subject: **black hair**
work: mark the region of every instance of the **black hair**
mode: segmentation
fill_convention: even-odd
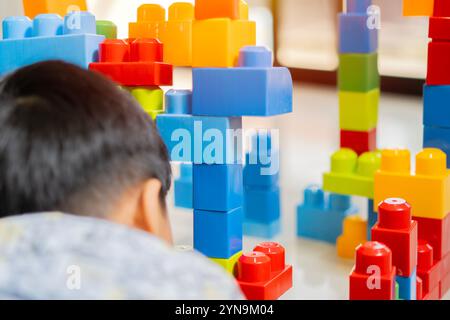
[[[26,213],[57,211],[82,215],[101,215],[108,211],[108,207],[121,192],[150,178],[156,178],[162,182],[161,198],[162,204],[170,187],[171,169],[167,150],[158,133],[152,120],[128,93],[103,76],[60,61],[47,61],[28,66],[9,75],[0,82],[0,217]]]

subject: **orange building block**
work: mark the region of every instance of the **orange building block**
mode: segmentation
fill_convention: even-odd
[[[256,23],[248,20],[233,20],[226,18],[219,19],[195,20],[193,26],[193,47],[192,58],[193,60],[192,67],[233,67],[237,65],[240,49],[245,46],[252,46],[256,44]]]
[[[190,3],[181,2],[172,4],[169,8],[169,18],[166,24],[161,40],[163,43],[165,48],[164,53],[164,62],[178,66],[192,66],[192,34],[194,15],[194,6]]]
[[[412,214],[415,217],[438,219],[444,219],[450,211],[450,172],[446,167],[446,154],[438,149],[425,149],[416,156],[416,172],[411,174],[410,154],[408,150],[384,150],[382,153],[381,168],[375,175],[374,198],[374,211],[378,211],[378,204],[385,199],[395,197],[405,199],[413,207]]]
[[[85,0],[23,0],[24,14],[32,19],[36,16],[40,14],[49,13],[55,13],[64,16],[68,13],[72,11],[87,11],[87,5]]]
[[[403,15],[406,16],[433,16],[434,1],[435,0],[403,0]]]
[[[358,246],[366,242],[367,242],[367,222],[363,220],[360,216],[354,215],[346,217],[343,223],[343,234],[339,236],[336,243],[337,245],[337,253],[339,257],[347,259],[355,259],[355,251]]]
[[[162,6],[155,4],[143,4],[138,9],[138,15],[137,22],[133,22],[129,23],[129,38],[133,39],[140,38],[152,38],[161,39],[162,32],[164,33],[166,21],[165,20],[165,10]]]
[[[240,19],[240,0],[213,0],[215,1],[207,0],[195,0],[195,20],[201,20],[219,18]]]

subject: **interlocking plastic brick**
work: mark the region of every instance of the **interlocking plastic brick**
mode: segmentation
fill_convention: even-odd
[[[48,14],[46,13],[57,14],[63,16],[73,11],[87,11],[87,7],[86,0],[22,0],[25,16],[32,18],[40,14]]]
[[[99,52],[100,56],[99,62],[90,64],[89,68],[102,74],[108,77],[112,80],[123,86],[172,86],[173,66],[162,62],[163,58],[163,46],[161,42],[155,39],[137,39],[131,42],[121,40],[106,40],[100,44]]]
[[[339,96],[340,129],[348,131],[369,131],[377,127],[378,119],[378,110],[380,93],[379,89],[375,89],[368,92],[352,92],[340,91]]]
[[[340,130],[340,140],[341,148],[345,148],[350,149],[354,151],[359,155],[361,155],[367,152],[372,152],[377,150],[377,129],[375,128],[368,131],[354,131]]]
[[[434,10],[433,15],[437,17],[450,17],[450,3],[446,0],[434,0]]]
[[[417,295],[417,274],[415,269],[414,272],[408,277],[404,277],[396,276],[396,281],[399,285],[399,298],[402,300],[416,300],[417,298],[416,293]]]
[[[403,15],[406,16],[429,16],[433,15],[434,1],[435,0],[403,0]]]
[[[433,259],[433,248],[425,241],[419,239],[418,252],[418,256],[417,275],[422,281],[422,293],[424,297],[435,288],[438,286],[441,279],[441,272],[440,268],[441,264],[439,262],[435,263]]]
[[[362,154],[359,158],[353,150],[347,149],[341,149],[332,155],[331,162],[331,171],[324,174],[323,181],[323,187],[325,191],[346,195],[353,195],[365,197],[372,199],[374,195],[374,175],[380,166],[381,158],[379,152],[371,152]]]
[[[297,207],[297,236],[303,237],[335,244],[337,239],[342,233],[343,222],[346,217],[357,213],[358,209],[351,203],[351,197],[337,194],[325,194],[322,189],[316,186],[312,186],[304,189],[304,202]]]
[[[428,46],[428,69],[426,81],[426,85],[450,85],[450,60],[447,58],[450,54],[450,42],[446,41],[439,42],[435,41],[431,41]]]
[[[434,255],[434,260],[438,261],[442,259],[446,254],[450,252],[450,214],[446,214],[448,215],[443,219],[434,219],[414,217],[414,220],[418,221],[419,229],[419,239],[426,241],[430,245],[432,246]]]
[[[231,165],[218,165],[194,164],[193,169],[194,205],[194,209],[208,211],[220,211],[224,212],[232,210],[242,206],[244,198],[242,175],[242,165],[237,164]]]
[[[424,126],[439,127],[450,128],[450,108],[447,107],[447,103],[450,99],[450,86],[432,86],[424,85]]]
[[[423,140],[424,144],[424,148],[436,148],[442,150],[447,156],[447,168],[450,168],[450,128],[444,127],[424,126],[424,136]],[[445,118],[445,114],[443,112],[442,118],[446,119]]]
[[[39,15],[32,21],[25,17],[12,17],[6,18],[3,22],[3,40],[0,40],[0,75],[9,73],[19,68],[35,63],[48,60],[60,60],[77,65],[83,68],[87,68],[91,62],[97,61],[99,44],[104,41],[104,37],[96,34],[96,24],[95,17],[91,14],[87,12],[79,12],[67,15],[64,22],[59,16],[52,14]],[[79,23],[75,28],[70,22],[74,15],[76,15]]]
[[[339,53],[372,53],[377,51],[378,47],[378,30],[375,28],[368,28],[368,21],[371,17],[365,12],[363,13],[343,13],[339,15]]]
[[[449,29],[450,25],[450,17],[430,17],[429,22],[429,38],[433,39],[434,40],[440,40],[445,41],[450,40],[450,33]]]
[[[372,53],[370,54],[339,54],[338,86],[340,91],[361,92],[367,92],[376,89],[380,87],[380,77],[378,71],[378,53]]]
[[[337,253],[339,257],[347,259],[354,259],[355,255],[355,249],[361,244],[367,242],[367,221],[364,221],[360,216],[356,215],[350,215],[344,219],[343,226],[343,233],[338,238],[336,242],[337,249]]]
[[[174,186],[175,202],[175,206],[180,208],[193,209],[193,175],[192,170],[193,172],[193,167],[191,163],[182,163],[180,166],[180,176],[175,181]]]
[[[378,214],[373,209],[374,207],[373,200],[368,199],[368,211],[367,230],[367,237],[370,242],[372,239],[372,228],[374,227],[378,220]]]
[[[216,0],[212,1],[208,0],[195,0],[195,19],[200,20],[212,19],[217,18],[221,18],[240,19],[240,0]]]
[[[224,268],[227,272],[233,275],[234,275],[237,263],[240,257],[242,256],[242,252],[239,252],[227,259],[221,259],[211,258],[212,261],[218,264]]]
[[[349,278],[349,296],[350,300],[395,300],[395,290],[396,284],[395,280],[396,268],[392,264],[392,254],[390,249],[384,244],[377,242],[368,242],[357,247],[356,252],[356,262]],[[376,283],[372,280],[376,271],[379,276]]]
[[[97,20],[96,25],[96,31],[98,35],[102,35],[107,39],[117,39],[117,25],[112,22],[113,21],[101,20]]]
[[[265,223],[269,224],[276,220],[279,220],[281,215],[280,190],[279,186],[275,186],[271,188],[258,188],[245,186],[244,193],[244,208],[245,218],[255,222]]]
[[[367,13],[367,9],[372,5],[372,0],[346,0],[346,8],[348,13]]]
[[[411,173],[410,154],[408,150],[384,150],[382,153],[381,168],[375,175],[375,194],[374,201],[376,205],[385,199],[394,196],[399,197],[406,200],[413,208],[412,216],[435,219],[444,219],[450,211],[450,172],[446,168],[446,155],[441,150],[435,149],[425,149],[416,156],[416,168],[415,173]],[[374,210],[378,210],[375,204]]]
[[[280,244],[269,242],[261,244],[255,248],[253,252],[241,255],[237,265],[237,279],[242,291],[248,300],[276,300],[292,287],[292,266],[285,264],[285,250]]]
[[[143,4],[138,8],[137,13],[137,22],[133,22],[129,23],[129,39],[146,38],[150,38],[161,39],[161,36],[164,32],[166,23],[165,18],[165,9],[161,6],[157,4]]]
[[[242,236],[243,214],[242,208],[238,208],[232,211],[225,212],[194,210],[194,248],[198,251],[211,258],[228,259],[242,250]]]
[[[178,90],[170,89],[166,94],[165,105],[166,103],[165,109],[168,114],[192,114],[192,90]]]
[[[291,75],[287,68],[261,64],[258,66],[248,66],[244,65],[238,68],[202,68],[193,70],[193,114],[207,116],[273,116],[292,112],[292,101],[293,87]],[[264,56],[269,49],[248,47],[241,50],[241,55],[253,54],[253,51],[258,50]],[[243,61],[249,61],[249,59],[240,59]]]
[[[164,112],[164,93],[162,89],[158,87],[130,87],[128,89],[133,97],[137,100],[144,110],[148,113],[152,111],[159,111]]]

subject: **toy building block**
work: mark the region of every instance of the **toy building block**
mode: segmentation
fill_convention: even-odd
[[[235,274],[235,272],[236,266],[238,261],[242,255],[242,252],[239,252],[227,259],[219,259],[211,258],[212,261],[218,264],[224,268],[227,272],[233,275]]]
[[[175,66],[192,66],[192,40],[194,13],[194,6],[190,3],[182,2],[172,4],[169,8],[169,17],[165,27],[164,33],[161,36],[165,47],[164,56],[164,61]]]
[[[418,221],[419,229],[419,239],[427,242],[433,249],[434,256],[434,260],[437,261],[441,260],[446,254],[450,252],[450,213],[443,219],[434,219],[414,217],[414,220]]]
[[[163,45],[158,39],[137,39],[131,42],[121,40],[106,40],[100,44],[99,53],[99,62],[90,64],[89,68],[102,74],[108,77],[112,80],[123,86],[172,86],[173,66],[162,62],[163,58]]]
[[[436,17],[430,17],[429,22],[429,30],[428,37],[436,41],[446,41],[450,40],[450,31],[449,33],[450,20],[446,17],[440,17],[434,16]]]
[[[369,199],[368,202],[368,210],[367,229],[367,236],[369,241],[373,240],[372,239],[372,228],[374,227],[378,220],[378,214],[373,209],[374,207],[373,200]]]
[[[345,1],[346,5],[346,11],[350,13],[367,13],[367,9],[371,4],[372,6],[372,0],[347,0]]]
[[[194,88],[193,103],[193,115],[216,116],[273,116],[292,112],[292,79],[288,68],[279,67],[272,67],[272,62],[267,58],[270,53],[268,49],[260,47],[247,47],[242,49],[240,54],[242,63],[239,68],[206,68],[193,70],[193,84]]]
[[[339,53],[372,53],[377,51],[378,47],[378,30],[375,28],[368,28],[367,23],[371,16],[367,12],[367,6],[366,9],[363,13],[359,12],[353,12],[349,11],[339,14]]]
[[[356,262],[349,278],[349,296],[350,300],[395,300],[395,291],[396,283],[395,279],[396,269],[392,264],[392,254],[390,249],[384,244],[377,242],[367,242],[358,246],[356,250]]]
[[[174,186],[175,200],[175,206],[180,208],[193,209],[193,167],[191,163],[182,163],[180,166],[180,174],[179,178],[175,180]]]
[[[439,297],[434,299],[436,300],[441,299],[447,294],[450,289],[450,274],[449,274],[443,278],[440,283],[439,288]]]
[[[224,212],[232,210],[242,206],[243,198],[242,165],[238,164],[226,165],[218,165],[194,164],[193,169],[194,206],[195,210],[222,211]]]
[[[375,89],[368,92],[352,92],[340,91],[339,94],[340,129],[348,131],[369,131],[377,127],[378,119],[378,109],[380,94],[380,89]]]
[[[362,92],[367,92],[376,89],[380,87],[380,77],[378,71],[378,53],[364,54],[354,54],[340,54],[339,57],[338,84],[339,91]]]
[[[441,279],[443,278],[450,273],[450,253],[446,254],[441,260]]]
[[[410,277],[415,270],[417,265],[418,223],[412,220],[411,207],[405,200],[397,198],[391,198],[385,200],[378,205],[378,223],[372,229],[372,240],[383,243],[391,249],[393,257],[393,263],[397,270],[397,275],[404,277]],[[400,290],[402,290],[400,282]]]
[[[435,263],[433,259],[433,248],[425,241],[419,239],[418,250],[418,254],[417,277],[422,279],[422,295],[425,296],[439,286],[440,281],[441,277],[440,263]]]
[[[252,46],[256,44],[256,26],[255,22],[241,19],[237,20],[231,20],[228,18],[214,18],[216,19],[199,20],[195,20],[193,24],[193,36],[192,67],[233,67],[237,66],[239,51],[242,47],[248,46]]]
[[[242,250],[242,236],[243,212],[242,208],[238,208],[228,212],[206,211],[194,210],[194,248],[198,251],[210,258],[228,259]]]
[[[202,20],[218,18],[240,19],[240,0],[217,0],[213,1],[207,0],[195,0],[195,20]]]
[[[128,89],[131,94],[139,103],[146,112],[149,113],[153,111],[157,111],[164,112],[164,93],[161,88],[154,86],[156,87],[129,87]]]
[[[424,148],[436,148],[442,150],[447,156],[447,168],[450,168],[450,127],[442,127],[428,126],[424,126],[424,136],[423,140]],[[445,112],[442,115],[443,119],[445,116]]]
[[[418,275],[416,281],[417,281],[416,288],[416,300],[423,300],[423,283],[420,277]]]
[[[292,266],[285,264],[285,249],[279,244],[271,242],[267,242],[259,245],[251,253],[243,254],[240,258],[237,265],[237,279],[242,291],[248,300],[275,300],[279,298],[292,287]]]
[[[374,176],[380,165],[380,152],[370,152],[362,154],[359,158],[353,150],[349,149],[342,149],[333,154],[331,161],[331,172],[324,174],[323,181],[324,182],[323,187],[325,191],[327,191],[344,195],[352,195],[366,197],[372,199],[374,195]]]
[[[280,234],[281,230],[281,220],[279,219],[269,223],[267,222],[262,222],[254,221],[248,218],[245,218],[243,226],[243,232],[245,236],[260,238],[265,239],[272,239]]]
[[[170,89],[166,94],[166,104],[165,108],[167,113],[172,114],[192,114],[192,90],[178,90]]]
[[[271,188],[252,188],[245,186],[244,195],[244,206],[245,218],[253,222],[270,223],[280,219],[281,212],[280,195],[280,189],[277,185]]]
[[[436,219],[444,219],[450,211],[450,172],[446,168],[446,155],[441,150],[435,149],[425,149],[416,156],[416,173],[410,173],[410,154],[408,150],[383,150],[382,155],[381,168],[375,175],[375,195],[374,200],[375,204],[379,203],[385,199],[394,196],[399,197],[406,200],[414,209],[413,216],[418,217]],[[375,205],[374,210],[379,210]]]
[[[99,44],[104,41],[104,37],[96,34],[96,26],[95,17],[91,14],[87,12],[77,12],[69,14],[65,18],[65,23],[59,16],[52,14],[46,14],[37,16],[33,21],[25,17],[12,17],[6,18],[3,22],[3,40],[0,40],[0,76],[25,66],[38,62],[49,60],[60,60],[77,65],[84,68],[88,67],[90,63],[97,60]],[[79,23],[76,27],[69,23],[74,15],[76,15]]]
[[[450,112],[449,108],[446,108],[446,102],[450,100],[450,86],[432,86],[424,85],[424,125],[429,127],[433,127],[450,128]]]
[[[450,54],[450,42],[446,41],[431,41],[428,46],[428,68],[426,82],[427,85],[450,85],[450,62],[447,58]]]
[[[129,39],[146,38],[150,38],[161,39],[161,35],[164,33],[166,21],[165,22],[166,16],[165,9],[161,6],[157,4],[143,4],[138,8],[137,15],[137,22],[133,22],[129,23]]]
[[[417,291],[417,273],[415,269],[412,274],[408,277],[402,277],[397,275],[396,280],[396,281],[399,285],[399,298],[402,300],[415,300],[418,298],[416,297]]]
[[[406,16],[433,16],[434,1],[435,0],[403,0],[403,15]]]
[[[117,39],[117,25],[110,21],[104,20],[97,20],[96,25],[96,30],[98,35],[103,35],[107,39]]]
[[[343,233],[338,238],[336,242],[337,248],[337,253],[339,257],[347,259],[354,259],[355,249],[361,244],[367,242],[367,222],[357,215],[352,215],[345,218],[343,224]]]
[[[303,204],[299,205],[297,209],[297,235],[300,237],[308,238],[335,244],[337,239],[342,233],[343,222],[345,218],[352,214],[356,214],[358,210],[351,202],[351,197],[337,194],[325,194],[323,190],[316,186],[310,186],[304,190],[304,200]]]
[[[377,148],[377,129],[375,128],[368,131],[354,131],[340,130],[340,142],[341,148],[346,148],[351,149],[359,155],[361,155],[367,152],[374,152]]]
[[[450,17],[450,3],[446,0],[434,0],[434,7],[433,16],[438,17]]]
[[[33,18],[40,14],[48,14],[46,13],[57,14],[63,16],[74,11],[87,11],[87,7],[86,0],[23,0],[23,4],[24,12],[25,16]]]

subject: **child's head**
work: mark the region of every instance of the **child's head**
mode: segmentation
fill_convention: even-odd
[[[0,217],[28,213],[59,211],[80,215],[102,217],[149,231],[170,240],[170,229],[165,208],[165,197],[170,187],[171,171],[167,151],[151,120],[129,94],[102,76],[62,62],[43,62],[21,69],[0,81]]]

